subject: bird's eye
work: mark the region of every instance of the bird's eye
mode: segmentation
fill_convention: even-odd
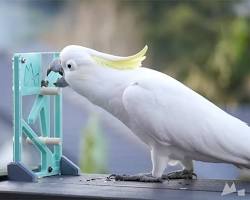
[[[65,66],[69,71],[73,71],[77,69],[77,65],[75,61],[71,59],[72,60],[67,61],[65,65]]]

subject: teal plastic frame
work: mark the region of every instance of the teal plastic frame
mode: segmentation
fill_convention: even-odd
[[[62,130],[62,97],[61,93],[54,95],[41,95],[41,86],[42,76],[42,55],[47,54],[52,55],[53,59],[58,57],[59,53],[53,52],[55,53],[21,53],[15,54],[12,61],[13,63],[13,91],[14,113],[14,127],[13,150],[13,162],[8,165],[8,175],[10,180],[23,181],[36,181],[37,178],[54,175],[60,175],[64,174],[71,175],[79,175],[79,168],[66,158],[67,157],[62,156],[62,143],[63,139]],[[33,171],[25,166],[22,162],[22,140],[25,135],[33,144],[37,148],[41,155],[41,161],[39,169]],[[50,107],[51,97],[54,102],[54,131],[53,138],[61,139],[59,144],[54,144],[52,152],[45,142],[41,140],[40,141],[39,136],[49,138],[51,137],[50,128],[50,113],[51,109]],[[29,95],[35,95],[35,101],[29,114],[25,120],[22,112],[23,97]],[[49,83],[48,87],[56,87],[52,84],[61,76],[57,73],[51,72],[48,77],[46,77]],[[39,119],[40,129],[40,134],[35,132],[30,125],[34,124]]]

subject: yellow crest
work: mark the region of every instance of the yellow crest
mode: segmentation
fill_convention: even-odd
[[[148,48],[147,45],[141,50],[141,51],[134,55],[126,57],[122,57],[110,55],[95,51],[92,55],[92,57],[95,61],[97,63],[101,65],[113,68],[122,70],[131,69],[137,68],[141,66],[141,62],[146,58],[145,53],[146,53]]]

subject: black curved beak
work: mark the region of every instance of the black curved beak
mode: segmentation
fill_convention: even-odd
[[[62,77],[57,80],[54,84],[56,87],[64,87],[68,86],[68,84],[64,78],[64,72],[60,59],[56,59],[54,60],[50,63],[49,68],[47,71],[47,77],[52,71],[58,73],[62,76]]]
[[[50,63],[49,68],[47,71],[47,76],[51,73],[49,72],[53,72],[51,71],[58,73],[62,76],[64,75],[64,73],[61,63],[60,59],[56,59],[54,60]]]
[[[59,77],[55,83],[52,83],[57,87],[67,87],[68,85],[68,84],[64,78],[65,77],[61,77],[60,79]]]

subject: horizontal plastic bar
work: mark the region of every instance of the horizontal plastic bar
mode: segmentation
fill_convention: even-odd
[[[38,137],[38,138],[40,141],[41,142],[45,144],[52,144],[56,145],[61,144],[61,138],[59,138],[53,137],[55,138],[49,137]],[[26,140],[27,143],[31,144],[33,143],[31,139],[27,137]]]
[[[59,95],[61,91],[61,89],[57,87],[42,87],[40,91],[40,95]]]

